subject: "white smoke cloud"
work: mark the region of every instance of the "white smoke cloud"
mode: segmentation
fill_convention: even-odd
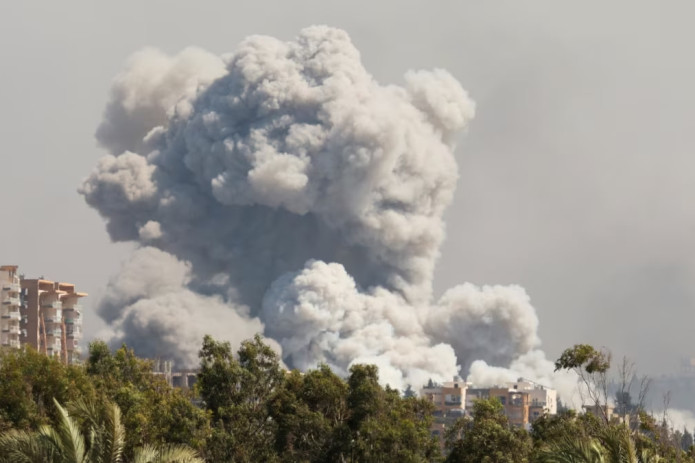
[[[187,48],[175,57],[171,57],[156,49],[148,48],[135,53],[129,60],[123,73],[117,76],[112,85],[110,101],[106,108],[103,121],[97,131],[97,138],[102,145],[114,154],[118,155],[128,150],[140,152],[146,147],[144,140],[149,131],[157,126],[166,125],[167,121],[174,113],[181,117],[188,115],[192,109],[190,102],[200,90],[225,73],[224,62],[218,57],[198,48]]]
[[[456,359],[452,348],[444,344],[430,345],[430,340],[422,331],[414,312],[399,295],[377,288],[370,294],[360,292],[352,278],[340,264],[309,261],[302,271],[285,275],[274,282],[263,302],[262,317],[266,324],[266,334],[280,342],[286,359],[293,365],[302,369],[314,368],[320,363],[326,363],[342,374],[347,373],[345,368],[353,363],[370,363],[379,365],[382,382],[398,387],[408,384],[424,384],[429,377],[439,381],[448,380],[457,374]]]
[[[691,433],[695,432],[695,413],[689,410],[670,408],[668,408],[665,414],[663,410],[658,412],[653,413],[653,416],[658,417],[662,417],[666,416],[666,420],[668,424],[673,430],[682,432],[686,429]]]
[[[162,237],[162,233],[160,224],[155,221],[149,221],[139,229],[138,232],[139,237],[142,242],[149,242],[158,239]]]
[[[446,292],[428,314],[426,331],[453,346],[459,360],[466,367],[476,360],[482,360],[497,365],[509,365],[517,356],[525,354],[540,346],[540,341],[537,335],[538,319],[529,298],[524,289],[518,286],[486,286],[479,288],[471,284],[468,283],[454,287]]]
[[[432,276],[444,234],[442,215],[451,201],[459,172],[453,155],[455,138],[473,116],[476,108],[456,79],[444,70],[407,72],[404,86],[380,85],[365,69],[346,32],[322,26],[306,28],[290,43],[263,36],[250,37],[223,59],[193,48],[171,58],[153,49],[136,54],[115,82],[97,137],[108,152],[80,189],[87,202],[105,217],[111,238],[159,248],[142,250],[110,285],[99,314],[115,326],[114,342],[125,341],[147,354],[164,351],[189,364],[204,332],[232,339],[259,329],[282,346],[283,358],[293,367],[310,368],[323,361],[343,373],[356,361],[379,364],[383,382],[395,387],[424,384],[429,379],[446,380],[474,365],[473,375],[497,371],[493,367],[543,372],[548,360],[536,358],[538,320],[525,292],[517,287],[461,285],[448,291],[438,303],[432,301]],[[128,273],[141,273],[136,282]]]

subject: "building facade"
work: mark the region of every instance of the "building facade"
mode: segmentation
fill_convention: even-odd
[[[20,310],[21,304],[20,294],[21,292],[20,280],[17,274],[17,266],[6,265],[0,267],[0,299],[1,303],[0,310],[0,345],[4,347],[15,348],[20,348],[20,342],[21,328],[20,324],[22,319]]]
[[[459,417],[464,415],[466,403],[466,383],[460,379],[454,379],[454,381],[441,384],[430,383],[421,390],[421,397],[425,397],[434,404],[436,411],[438,415]]]
[[[459,379],[442,384],[431,383],[421,389],[421,397],[425,398],[433,403],[435,407],[435,420],[431,430],[434,435],[441,436],[446,428],[452,425],[454,421],[462,416],[468,416],[472,415],[474,405],[477,400],[495,398],[502,404],[504,413],[512,426],[528,429],[534,420],[545,414],[552,415],[557,414],[557,391],[524,379],[520,377],[517,382],[507,384],[503,386],[479,388],[470,383],[466,383]]]
[[[79,342],[82,336],[82,309],[78,301],[88,294],[76,291],[74,284],[43,279],[26,279],[17,273],[18,266],[0,266],[0,279],[2,307],[0,314],[0,344],[6,347],[19,348],[24,345],[29,345],[41,353],[59,358],[65,363],[71,364],[79,361],[81,352]]]

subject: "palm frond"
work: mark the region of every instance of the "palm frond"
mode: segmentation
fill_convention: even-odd
[[[13,430],[5,433],[0,437],[0,463],[44,463],[50,460],[51,451],[42,446],[40,441],[32,434],[22,431]]]
[[[558,442],[552,444],[542,451],[536,460],[540,463],[608,463],[605,457],[604,451],[599,442],[593,439],[577,439],[568,436]]]
[[[60,462],[71,463],[87,463],[85,445],[85,441],[78,424],[69,415],[66,409],[64,408],[54,398],[54,403],[58,411],[58,422],[55,427],[45,426],[38,431],[38,438],[49,443],[53,446],[53,449],[58,456]]]
[[[601,434],[600,432],[599,438],[609,457],[609,462],[614,463],[638,463],[637,452],[631,435],[629,431],[625,426],[618,425],[606,427]]]
[[[166,445],[158,448],[151,446],[145,446],[136,451],[133,463],[205,463],[192,448],[180,445]]]

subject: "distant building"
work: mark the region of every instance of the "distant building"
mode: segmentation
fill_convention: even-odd
[[[529,420],[531,423],[544,414],[553,415],[557,415],[557,391],[523,378],[519,378],[518,382],[510,384],[512,389],[524,392],[529,393]]]
[[[434,404],[438,415],[447,416],[454,416],[458,417],[463,416],[465,411],[466,399],[466,383],[460,378],[455,378],[454,381],[441,384],[430,383],[421,390],[421,397],[425,397]]]
[[[0,299],[1,303],[0,310],[0,345],[11,348],[19,348],[21,330],[20,323],[22,318],[20,311],[21,302],[20,297],[21,286],[20,285],[20,280],[17,274],[17,266],[8,265],[0,266]]]
[[[583,405],[582,408],[584,409],[585,413],[589,413],[601,418],[608,420],[611,420],[615,418],[624,422],[624,418],[615,413],[615,406],[608,404],[594,404],[592,405]]]
[[[431,383],[421,389],[421,397],[425,398],[433,403],[435,407],[435,419],[431,430],[433,435],[441,436],[447,427],[460,417],[472,414],[475,401],[482,399],[498,398],[511,425],[528,429],[535,420],[544,414],[553,415],[557,414],[557,392],[553,389],[546,387],[520,377],[517,382],[495,387],[477,388],[471,383],[466,383],[459,379],[442,384]]]
[[[504,408],[504,412],[512,426],[523,428],[528,428],[530,423],[529,416],[529,407],[530,401],[528,392],[522,392],[509,386],[504,388],[490,388],[489,393],[489,398],[497,398],[501,403]]]
[[[183,389],[188,389],[192,388],[197,380],[198,370],[174,370],[173,361],[157,359],[153,361],[153,374],[163,377],[170,386]]]
[[[6,265],[0,267],[0,282],[2,286],[2,307],[0,327],[2,331],[0,339],[0,345],[17,349],[23,345],[29,345],[38,351],[47,355],[57,357],[67,364],[79,362],[81,352],[79,342],[82,336],[82,309],[78,302],[86,293],[76,291],[74,284],[41,279],[26,279],[17,274],[18,266]]]

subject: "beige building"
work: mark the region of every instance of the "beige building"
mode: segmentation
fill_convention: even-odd
[[[76,291],[74,284],[42,279],[26,279],[17,273],[18,267],[14,265],[0,266],[0,346],[19,349],[22,345],[29,345],[41,353],[59,358],[65,363],[74,363],[80,360],[80,350],[79,341],[82,336],[82,311],[79,300],[88,294]]]
[[[529,416],[529,406],[530,402],[528,392],[521,392],[513,388],[489,388],[489,398],[497,398],[501,403],[504,408],[504,412],[511,425],[517,427],[528,428],[530,423]]]
[[[461,417],[464,414],[466,401],[466,385],[464,381],[460,379],[455,379],[454,381],[441,384],[429,384],[421,390],[421,396],[427,399],[433,403],[438,415],[453,416]]]
[[[9,265],[0,266],[0,339],[0,345],[5,347],[16,348],[20,348],[20,344],[21,326],[20,328],[21,317],[20,308],[21,304],[20,293],[21,291],[20,280],[17,274],[17,266]]]
[[[87,296],[86,293],[77,292],[74,284],[41,279],[21,279],[23,329],[21,343],[30,345],[40,352],[50,356],[56,356],[66,363],[73,363],[79,360],[81,351],[78,343],[82,335],[82,310],[78,302],[80,298]]]
[[[421,389],[421,397],[426,398],[435,405],[435,420],[432,430],[432,434],[439,435],[459,417],[472,414],[475,401],[482,399],[497,398],[503,406],[504,412],[511,425],[528,429],[534,420],[545,414],[553,415],[557,414],[557,391],[524,379],[520,377],[517,382],[509,383],[504,386],[479,388],[474,387],[472,383],[466,383],[461,380],[440,384],[431,383]]]

